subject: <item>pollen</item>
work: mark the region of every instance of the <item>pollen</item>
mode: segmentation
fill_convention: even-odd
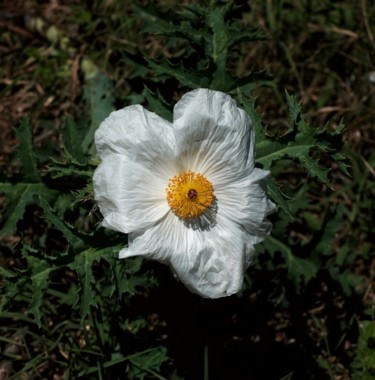
[[[203,175],[189,171],[178,175],[177,175],[170,180],[166,190],[168,203],[173,212],[179,217],[185,219],[190,219],[202,215],[211,205],[215,198],[213,186],[210,181],[206,179]]]

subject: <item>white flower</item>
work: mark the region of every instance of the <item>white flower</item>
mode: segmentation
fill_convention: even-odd
[[[264,189],[266,179],[270,172],[254,167],[254,130],[246,113],[238,107],[233,99],[224,93],[203,89],[197,89],[184,95],[174,108],[173,124],[137,104],[112,113],[101,124],[95,135],[96,146],[102,162],[94,173],[95,198],[104,217],[103,226],[129,234],[129,246],[120,251],[120,258],[142,255],[169,265],[177,276],[191,291],[204,297],[215,298],[231,295],[240,290],[245,272],[254,254],[254,245],[264,240],[273,226],[265,218],[274,208],[274,204],[267,199]]]

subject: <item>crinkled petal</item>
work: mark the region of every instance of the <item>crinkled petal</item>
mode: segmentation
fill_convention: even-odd
[[[111,113],[101,124],[95,134],[96,147],[102,160],[94,175],[94,186],[95,198],[104,217],[103,225],[118,231],[126,233],[147,227],[163,217],[169,209],[166,200],[166,189],[169,179],[178,171],[176,163],[175,140],[172,125],[157,115],[148,111],[138,104]]]
[[[249,233],[253,245],[262,241],[270,234],[272,224],[265,218],[275,210],[275,206],[268,198],[265,192],[266,180],[270,173],[265,170],[254,168],[253,172],[248,176],[225,186],[217,186],[215,193],[217,197],[219,206],[218,209],[223,218],[227,218],[240,225]]]
[[[249,118],[243,110],[237,107],[236,102],[229,96],[223,93],[206,89],[197,89],[184,95],[174,108],[174,125],[177,144],[182,170],[191,170],[205,175],[209,178],[219,180],[224,184],[229,182],[246,172],[251,172],[254,166],[254,131]]]
[[[97,148],[102,161],[94,176],[95,197],[104,216],[103,225],[116,230],[129,233],[129,246],[120,252],[120,258],[141,255],[168,264],[179,278],[191,291],[204,297],[215,298],[232,295],[241,289],[245,270],[251,261],[255,244],[263,240],[269,233],[271,225],[265,218],[275,207],[267,198],[264,191],[264,180],[269,172],[254,168],[254,132],[250,119],[242,109],[238,108],[234,100],[226,94],[205,89],[198,89],[186,94],[175,106],[173,125],[140,106],[131,106],[111,114],[101,125],[95,135]],[[215,201],[205,213],[194,220],[182,221],[169,208],[166,198],[166,188],[171,177],[189,170],[204,175],[214,186]]]
[[[98,153],[101,159],[111,154],[118,154],[125,155],[134,160],[136,157],[146,155],[154,157],[174,154],[176,144],[172,126],[173,125],[159,116],[145,109],[139,105],[132,105],[118,111],[112,112],[101,124],[95,134],[95,141]]]
[[[134,162],[123,155],[115,154],[110,154],[105,157],[95,172],[93,179],[95,196],[104,217],[103,226],[122,232],[127,233],[150,226],[161,218],[170,210],[166,198],[166,189],[171,173],[174,173],[176,169],[168,163],[167,158],[159,158],[159,165],[155,165],[155,168],[150,169],[150,162]]]
[[[249,242],[247,233],[229,220],[218,220],[214,227],[210,229],[195,229],[187,226],[173,214],[169,213],[161,222],[144,231],[129,236],[129,247],[124,249],[120,253],[120,258],[142,255],[170,265],[172,270],[183,283],[193,292],[207,298],[217,298],[231,295],[239,291],[243,282],[244,272],[249,264],[254,251],[253,245]]]

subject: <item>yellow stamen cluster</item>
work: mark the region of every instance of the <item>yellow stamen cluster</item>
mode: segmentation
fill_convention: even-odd
[[[212,184],[203,175],[188,171],[178,175],[170,179],[167,189],[167,200],[169,205],[175,214],[181,218],[186,219],[190,219],[202,215],[212,203],[214,199],[214,190]]]

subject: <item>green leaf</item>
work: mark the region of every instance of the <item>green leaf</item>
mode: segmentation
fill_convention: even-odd
[[[82,144],[83,132],[73,120],[69,118],[65,123],[65,127],[62,131],[64,141],[64,145],[66,150],[69,154],[76,162],[81,164],[85,162],[83,148]]]
[[[24,246],[22,249],[22,255],[26,260],[28,264],[28,268],[14,273],[10,276],[7,276],[8,280],[4,286],[4,293],[1,300],[0,311],[10,302],[16,299],[21,293],[25,293],[30,298],[29,309],[28,311],[33,315],[35,323],[40,327],[42,326],[43,297],[45,292],[49,287],[51,274],[59,267],[50,264],[45,260],[39,257],[40,253],[39,251],[28,246]]]
[[[257,145],[256,162],[262,165],[262,168],[269,169],[274,161],[288,158],[296,160],[313,176],[317,177],[324,183],[330,185],[327,178],[327,174],[328,170],[320,167],[317,160],[310,158],[310,151],[314,149],[321,151],[326,151],[327,149],[323,146],[316,145],[316,142],[300,139],[301,142],[297,141],[292,142],[286,145],[276,141],[265,140]]]
[[[83,153],[93,153],[93,147],[94,133],[101,123],[114,109],[114,90],[111,81],[102,73],[94,69],[93,72],[86,76],[86,83],[84,87],[84,97],[88,105],[90,117],[90,123],[84,137],[81,145],[82,147]]]
[[[342,142],[340,131],[332,133],[328,132],[326,128],[319,130],[310,126],[301,111],[300,105],[293,96],[286,93],[286,97],[291,118],[291,124],[289,128],[281,134],[271,137],[267,136],[259,118],[256,114],[253,101],[239,90],[239,97],[246,111],[249,115],[254,124],[257,136],[256,145],[256,162],[266,169],[270,169],[275,161],[286,159],[290,159],[296,161],[306,170],[309,175],[316,178],[321,182],[332,188],[332,186],[327,175],[329,169],[320,165],[319,160],[319,155],[324,154],[328,154],[333,162],[336,162],[339,166],[345,170],[344,157],[342,154],[337,154],[342,146]]]
[[[21,121],[21,123],[19,127],[15,129],[15,131],[20,141],[20,144],[17,150],[18,156],[20,160],[21,166],[21,172],[24,182],[39,182],[40,178],[38,167],[38,163],[33,148],[32,129],[27,118],[24,117]]]
[[[339,168],[343,173],[349,177],[350,177],[350,173],[348,172],[348,168],[350,167],[347,163],[347,157],[343,154],[339,152],[332,155],[332,156],[334,160],[337,164]]]
[[[129,378],[135,378],[143,380],[147,376],[153,375],[151,376],[156,379],[165,380],[165,378],[159,375],[156,371],[159,371],[161,364],[168,360],[167,351],[166,347],[159,347],[139,355],[130,357],[129,360],[132,364],[129,370],[128,375]]]
[[[30,281],[31,291],[31,303],[30,301],[29,311],[33,314],[35,321],[40,328],[42,325],[41,319],[42,317],[42,313],[43,297],[45,292],[48,288],[50,283],[50,276],[55,269],[56,271],[56,267],[52,267],[49,263],[42,259],[35,257],[38,251],[29,247],[24,247],[23,251],[23,255],[26,259],[28,263],[29,267],[31,271]]]
[[[153,59],[146,59],[150,68],[155,72],[151,81],[160,82],[172,77],[176,79],[181,85],[194,89],[200,87],[208,88],[225,92],[231,92],[238,86],[248,89],[256,87],[255,82],[259,83],[258,79],[264,82],[266,78],[257,78],[256,74],[249,75],[244,78],[234,78],[227,66],[228,58],[232,52],[228,49],[240,42],[264,39],[264,35],[258,30],[253,29],[250,31],[245,23],[233,17],[231,12],[239,10],[232,2],[223,5],[218,3],[204,4],[192,4],[183,7],[181,11],[160,12],[154,4],[134,8],[137,14],[143,21],[143,32],[166,36],[165,45],[178,50],[171,61],[164,59],[157,61]],[[130,60],[138,73],[141,65],[135,58]],[[136,74],[144,79],[145,75]]]
[[[360,334],[358,344],[357,361],[359,361],[361,365],[360,377],[358,378],[365,380],[375,380],[375,349],[374,345],[375,339],[375,325],[373,321],[361,321],[359,324],[359,328]]]
[[[52,178],[56,179],[61,178],[69,178],[68,186],[72,189],[76,189],[75,188],[74,178],[81,183],[83,179],[91,181],[95,169],[95,165],[92,165],[86,162],[84,163],[77,162],[74,158],[69,155],[65,157],[65,161],[61,162],[54,160],[49,164],[47,168],[47,172],[51,174]]]
[[[111,356],[111,360],[103,362],[102,368],[109,368],[113,366],[121,363],[125,361],[133,361],[137,362],[137,360],[140,362],[148,361],[155,367],[159,368],[159,362],[161,366],[161,364],[169,358],[166,355],[166,347],[155,347],[130,355],[125,356],[117,352],[113,353]],[[98,372],[99,369],[98,366],[93,366],[89,368],[84,370],[78,373],[78,378],[93,373]],[[161,380],[166,380],[165,378],[159,375],[151,369],[149,369],[148,373],[153,375],[153,379],[154,378]],[[142,377],[145,370],[137,371]],[[132,377],[126,376],[130,378]]]
[[[214,77],[220,80],[223,76],[225,71],[227,61],[228,43],[228,24],[224,21],[224,17],[226,14],[231,4],[228,4],[224,6],[219,6],[213,7],[208,14],[207,22],[209,26],[212,30],[212,36],[209,45],[211,48],[209,52],[213,61],[217,67]]]
[[[168,21],[168,16],[164,15],[166,17],[161,17],[158,12],[154,4],[150,3],[145,6],[140,6],[134,5],[133,9],[137,16],[142,19],[143,23],[142,29],[143,33],[165,35],[175,35],[176,29],[174,25]]]
[[[0,311],[2,315],[4,312],[5,307],[20,293],[20,289],[24,289],[27,285],[29,281],[29,279],[25,276],[20,278],[13,282],[7,281],[1,286],[2,294],[1,298],[0,299]]]
[[[147,61],[149,65],[158,75],[165,74],[174,78],[181,83],[181,85],[194,89],[200,87],[205,88],[209,87],[209,79],[193,71],[189,71],[185,70],[182,66],[178,64],[174,65],[167,60],[163,59],[156,61],[148,59]]]
[[[332,237],[336,235],[341,228],[343,227],[344,223],[344,208],[341,204],[337,206],[328,210],[324,218],[323,222],[324,223],[320,222],[320,226],[321,232],[319,236],[319,241],[313,250],[317,253],[322,254],[331,254],[332,252],[333,241]]]
[[[140,286],[143,287],[154,285],[147,276],[142,275],[142,276],[138,273],[141,267],[143,261],[142,257],[137,257],[131,258],[127,260],[120,260],[116,255],[114,258],[106,260],[109,262],[112,274],[112,281],[114,285],[111,292],[116,291],[119,297],[125,294],[129,294],[131,295],[135,294],[136,288]]]
[[[93,275],[92,269],[92,265],[94,261],[93,256],[95,251],[91,249],[83,252],[78,255],[74,263],[74,266],[77,272],[80,282],[80,301],[81,321],[83,321],[90,311],[90,308],[97,306],[97,302],[95,298],[95,294],[93,291],[93,285],[95,282]]]
[[[300,258],[294,255],[292,251],[284,242],[273,236],[267,238],[264,243],[265,247],[270,253],[281,252],[284,258],[288,272],[289,278],[294,282],[297,292],[299,291],[302,281],[305,285],[315,276],[318,270],[315,264],[310,261],[306,259]]]
[[[336,267],[329,267],[328,270],[332,278],[336,280],[340,285],[341,286],[344,293],[347,297],[349,297],[353,294],[353,290],[359,285],[364,283],[364,277],[355,274],[348,270],[344,271],[343,272]]]
[[[0,266],[0,276],[8,279],[17,277],[17,273],[11,270],[6,269],[4,266]]]
[[[162,96],[159,91],[156,94],[151,92],[147,87],[146,87],[144,91],[145,97],[147,101],[149,106],[148,109],[151,111],[156,113],[160,116],[169,121],[172,122],[173,116],[171,111],[171,107],[165,102]]]
[[[228,41],[228,46],[232,47],[233,46],[241,42],[261,41],[268,40],[271,38],[260,29],[256,28],[249,29],[248,27],[243,30],[240,29],[244,28],[242,22],[240,27],[229,30]]]
[[[237,87],[237,95],[239,102],[242,106],[250,118],[250,119],[255,130],[255,145],[258,152],[259,149],[259,145],[267,139],[265,129],[262,124],[261,118],[255,107],[255,101],[247,95],[241,87]]]
[[[96,292],[95,287],[95,279],[93,275],[92,268],[93,263],[109,257],[113,257],[118,251],[116,248],[111,247],[98,250],[93,248],[90,248],[81,252],[75,256],[74,261],[68,265],[69,268],[76,271],[80,282],[80,301],[81,321],[83,321],[89,313],[91,307],[97,306]]]
[[[4,214],[4,218],[5,222],[0,231],[0,238],[14,233],[17,227],[17,223],[23,216],[27,206],[34,203],[34,197],[38,196],[46,200],[52,200],[57,196],[58,192],[50,189],[42,183],[24,183],[20,182],[15,184],[7,183],[0,183],[0,191],[6,195],[6,208]]]
[[[57,215],[51,208],[49,204],[41,197],[37,197],[36,200],[41,207],[43,208],[44,212],[44,218],[54,225],[55,227],[63,233],[65,237],[71,245],[74,250],[76,251],[83,247],[84,245],[83,237],[73,226],[69,226],[67,222],[62,218]]]
[[[275,183],[270,180],[270,181],[267,182],[267,190],[268,194],[272,199],[287,215],[289,219],[289,220],[293,220],[293,217],[290,211],[289,205],[286,199],[286,195],[282,193],[281,189]]]

